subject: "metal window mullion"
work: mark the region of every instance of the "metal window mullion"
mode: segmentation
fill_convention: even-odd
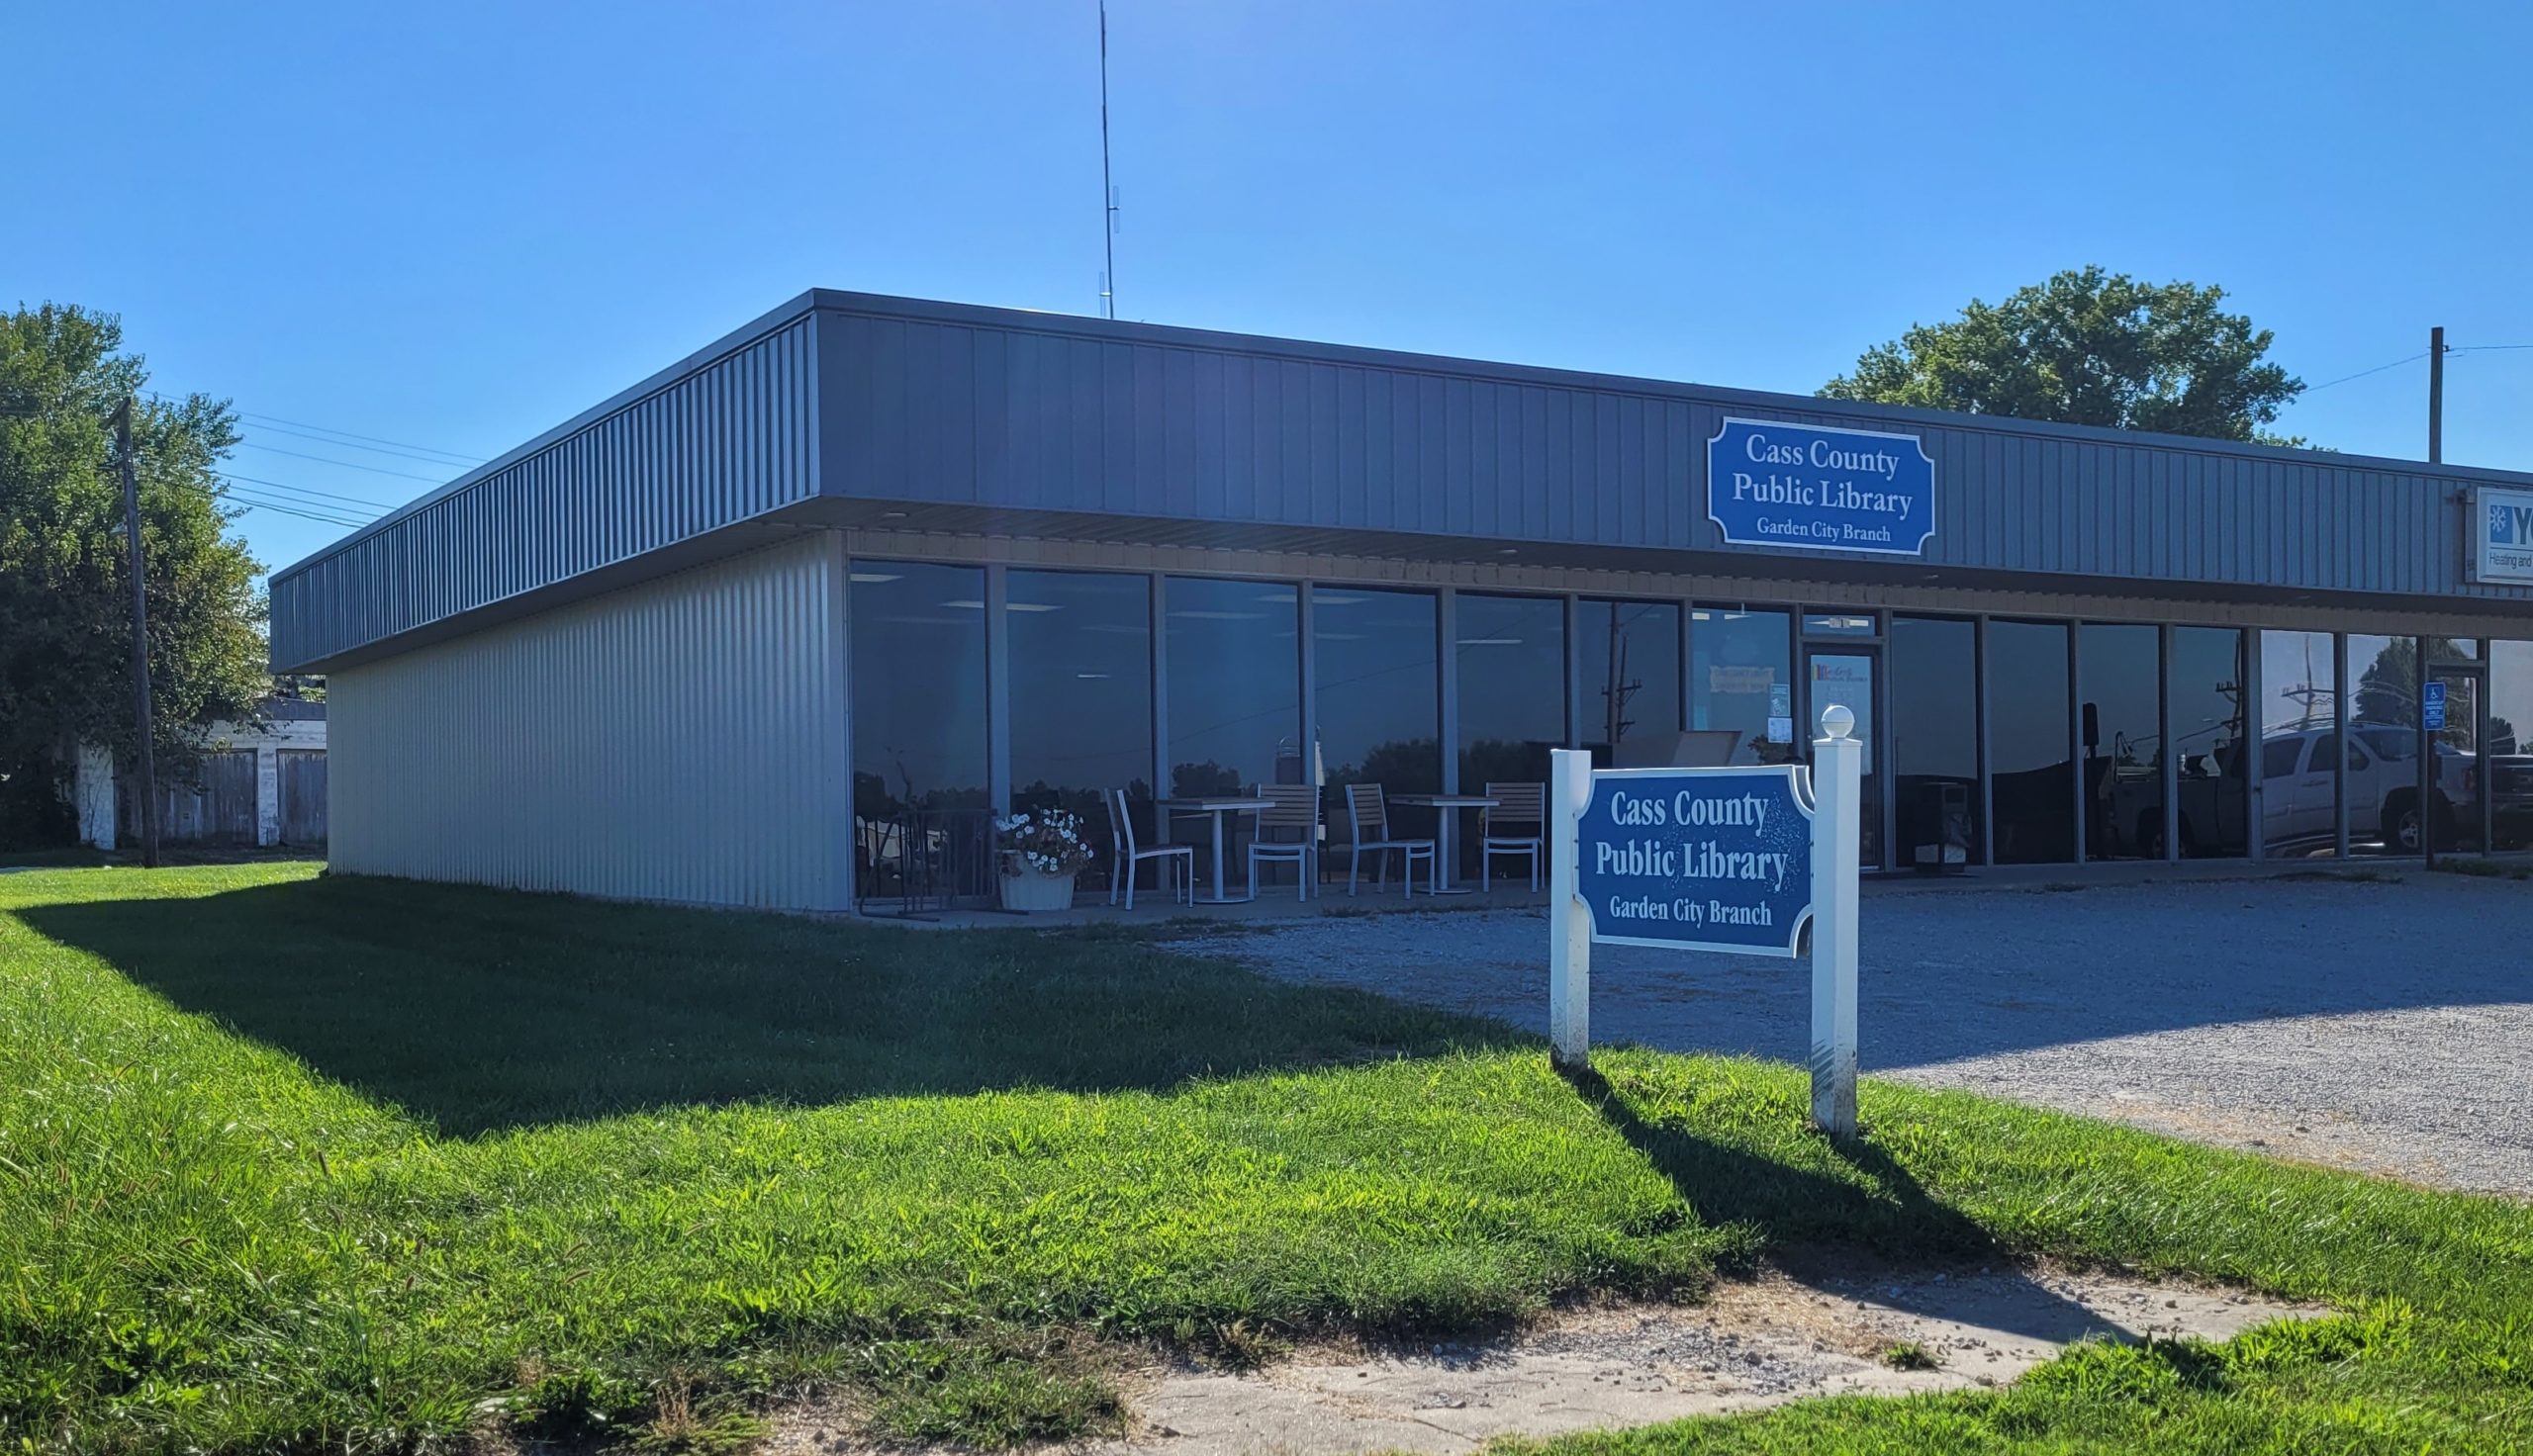
[[[855,799],[850,632],[851,570],[846,535],[841,531],[828,531],[830,598],[828,605],[824,666],[826,681],[821,704],[827,716],[829,773],[841,776],[842,792],[836,792],[831,779],[825,796],[828,805],[840,805],[841,812],[833,816],[843,843],[829,846],[835,858],[833,910],[842,911],[855,907],[858,849],[861,843]]]
[[[1992,868],[1995,864],[1993,802],[1993,772],[1990,760],[1991,681],[1988,666],[1990,617],[1984,613],[1974,617],[1974,707],[1981,833],[1982,864]]]
[[[2265,632],[2258,628],[2238,628],[2239,653],[2242,666],[2239,704],[2240,761],[2245,769],[2244,809],[2246,828],[2246,858],[2254,864],[2266,863],[2266,797],[2265,723],[2256,723],[2256,717],[2265,717],[2263,670],[2265,653]]]
[[[1583,718],[1582,689],[1580,663],[1580,596],[1570,593],[1563,598],[1563,653],[1566,729],[1563,742],[1567,749],[1580,749],[1580,725]],[[1618,606],[1614,600],[1608,605],[1615,621]],[[1614,765],[1616,748],[1613,743],[1611,751]],[[1614,666],[1610,674],[1615,677]]]
[[[1889,869],[1898,865],[1896,838],[1896,760],[1893,749],[1897,733],[1891,709],[1892,693],[1888,637],[1880,636],[1864,652],[1874,664],[1872,705],[1876,724],[1871,751],[1877,760],[1880,821],[1876,838],[1880,851],[1880,864],[1873,867]]]
[[[2088,863],[2088,816],[2085,791],[2083,729],[2084,684],[2081,646],[2085,624],[2081,620],[2067,623],[2067,659],[2069,685],[2067,701],[2074,829],[2073,862],[2080,866]]]
[[[1440,677],[1438,729],[1442,793],[1449,794],[1459,792],[1457,630],[1456,622],[1457,596],[1455,589],[1446,586],[1437,589],[1437,658]]]
[[[1167,636],[1167,578],[1157,573],[1148,577],[1148,606],[1149,620],[1148,659],[1151,683],[1150,718],[1153,798],[1158,799],[1171,796],[1171,756]],[[1156,809],[1155,844],[1167,843],[1167,815]]]
[[[2178,757],[2174,740],[2173,697],[2171,679],[2174,669],[2175,627],[2169,623],[2159,624],[2159,724],[2163,807],[2161,811],[2165,862],[2176,864],[2180,859],[2180,841],[2178,787]]]
[[[2350,756],[2348,710],[2349,695],[2347,634],[2333,632],[2333,740],[2336,746],[2331,772],[2334,789],[2334,837],[2335,859],[2345,860],[2351,857],[2350,804],[2346,768]]]
[[[1008,641],[1006,617],[1008,569],[997,564],[985,567],[985,588],[986,651],[987,770],[988,804],[997,816],[1010,813],[1011,776]]]
[[[1298,649],[1299,698],[1301,718],[1299,748],[1305,781],[1317,786],[1323,779],[1319,738],[1318,707],[1316,688],[1317,671],[1315,637],[1315,588],[1306,580],[1297,587],[1296,640]]]
[[[2479,647],[2478,663],[2474,675],[2475,696],[2474,752],[2481,822],[2480,854],[2486,855],[2494,852],[2494,776],[2491,771],[2491,749],[2488,733],[2492,692],[2491,644],[2487,639],[2476,639]]]

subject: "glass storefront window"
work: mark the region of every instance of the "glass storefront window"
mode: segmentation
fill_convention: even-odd
[[[2067,624],[1994,620],[1988,627],[1989,741],[1994,858],[1998,864],[2046,864],[2072,861],[2075,855],[2075,788],[2070,716],[2069,640]]]
[[[1702,737],[1691,745],[1692,763],[1722,765],[1770,765],[1796,762],[1801,756],[1792,690],[1789,613],[1779,610],[1701,605],[1690,612],[1689,731]]]
[[[2492,849],[2517,850],[2533,846],[2533,641],[2494,641],[2489,644],[2487,757],[2492,825]]]
[[[857,560],[850,569],[849,599],[856,814],[885,819],[904,809],[987,808],[985,578],[982,568]]]
[[[1441,779],[1437,599],[1428,592],[1347,587],[1316,589],[1313,595],[1313,640],[1316,676],[1317,765],[1324,793],[1323,812],[1334,836],[1343,837],[1347,821],[1339,786],[1354,782],[1379,782],[1389,794],[1439,792]],[[1433,812],[1399,809],[1391,813],[1392,828],[1432,837]]]
[[[2350,839],[2353,851],[2400,855],[2419,853],[2417,715],[2418,711],[2417,641],[2411,637],[2351,634],[2346,640],[2347,668],[2350,679],[2349,735],[2345,748],[2345,786]]]
[[[1459,782],[1462,792],[1480,792],[1487,781],[1547,782],[1550,751],[1566,743],[1564,606],[1561,598],[1509,596],[1462,592],[1455,599]]]
[[[2337,691],[2334,637],[2326,632],[2265,631],[2260,634],[2263,694],[2261,751],[2261,813],[2264,853],[2283,858],[2329,856],[2336,852],[2338,735],[2335,730]]]
[[[1289,584],[1173,577],[1164,584],[1170,695],[1168,715],[1171,797],[1249,793],[1260,783],[1305,781],[1300,738],[1299,591]]]
[[[1596,768],[1669,765],[1677,751],[1681,726],[1681,608],[1673,602],[1587,599],[1576,604],[1577,700],[1573,707],[1577,740],[1592,752]]]
[[[1969,621],[1899,616],[1891,624],[1889,682],[1898,865],[1929,867],[1982,863],[1984,851],[1978,774],[1976,626]]]
[[[1057,806],[1080,816],[1094,843],[1104,845],[1108,819],[1100,799],[1108,788],[1126,788],[1139,833],[1151,833],[1152,764],[1150,582],[1141,576],[1012,570],[1006,579],[1011,743],[1011,806],[1015,811]]]
[[[2080,779],[2085,802],[2086,852],[2089,859],[2159,858],[2165,813],[2161,725],[2161,631],[2153,625],[2090,623],[2078,628]]]
[[[864,895],[981,896],[991,891],[991,838],[986,741],[986,628],[983,569],[888,561],[854,561],[849,570],[848,596],[856,881]]]
[[[2249,853],[2248,777],[2251,749],[2246,732],[2244,632],[2234,628],[2176,627],[2168,676],[2178,795],[2175,811],[2181,854],[2186,857],[2237,858]]]

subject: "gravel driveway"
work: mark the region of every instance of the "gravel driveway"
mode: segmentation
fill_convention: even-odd
[[[1868,887],[1863,904],[1859,1021],[1864,1069],[1908,1082],[1964,1087],[2206,1141],[2467,1189],[2533,1197],[2533,884],[2412,872],[2395,881],[2247,879],[2063,889]],[[1540,910],[1332,916],[1179,944],[1298,981],[1353,985],[1545,1030],[1547,924]],[[1595,947],[1592,1038],[1802,1060],[1808,1034],[1808,963]]]

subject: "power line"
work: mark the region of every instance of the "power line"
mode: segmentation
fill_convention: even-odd
[[[368,435],[252,411],[237,410],[240,419],[258,420],[270,425],[317,431],[324,435],[340,436],[334,443],[357,441],[367,445],[387,446],[402,451],[419,451],[428,455],[446,457],[468,466],[484,463],[484,458],[434,447]],[[173,397],[154,391],[145,391],[152,399],[173,403]]]
[[[224,479],[257,487],[322,498],[350,505],[382,511],[394,508],[392,503],[370,499],[317,490],[312,488],[242,476],[228,472],[214,472]]]
[[[305,430],[289,428],[257,418],[258,428],[263,431],[288,435],[310,440],[441,466],[471,467],[476,461],[460,459],[448,459],[408,449],[378,445],[362,445],[350,440]]]
[[[283,449],[246,440],[240,442],[240,446],[291,457],[434,485],[444,484],[447,478],[420,475]]]
[[[319,510],[305,507],[304,503],[288,503],[232,487],[227,496],[251,509],[259,509],[318,522],[349,528],[364,525],[366,521],[334,515]]]
[[[2426,351],[2421,351],[2396,360],[2335,379],[2322,384],[2307,387],[2302,393],[2306,395],[2404,365],[2427,357]],[[2448,349],[2448,354],[2459,351]]]

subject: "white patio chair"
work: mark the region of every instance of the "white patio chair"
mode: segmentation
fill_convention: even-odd
[[[1438,892],[1439,861],[1433,839],[1402,840],[1389,838],[1384,790],[1378,783],[1358,783],[1346,785],[1350,826],[1352,834],[1349,885],[1350,897],[1357,893],[1360,860],[1366,851],[1376,854],[1376,889],[1385,887],[1387,853],[1396,852],[1403,856],[1403,894],[1412,898],[1414,865],[1422,858],[1429,869],[1429,894]]]
[[[1316,784],[1260,784],[1256,792],[1268,805],[1257,814],[1256,835],[1248,849],[1249,892],[1256,897],[1261,863],[1292,863],[1297,868],[1297,898],[1306,899],[1315,889],[1318,875],[1319,790]],[[1280,837],[1290,831],[1292,838]]]
[[[1481,880],[1484,891],[1492,893],[1491,863],[1496,855],[1528,857],[1531,890],[1539,890],[1545,847],[1546,784],[1488,782],[1483,795],[1497,801],[1495,806],[1481,811]]]
[[[1191,846],[1168,845],[1145,850],[1137,847],[1125,789],[1113,788],[1102,791],[1102,802],[1107,811],[1114,855],[1108,904],[1116,906],[1121,885],[1127,911],[1134,907],[1135,879],[1141,864],[1148,861],[1157,863],[1156,889],[1174,890],[1173,899],[1180,904],[1191,903],[1193,852]]]

